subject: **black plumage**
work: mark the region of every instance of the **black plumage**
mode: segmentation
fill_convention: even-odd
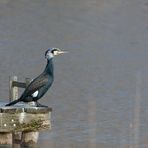
[[[45,57],[47,60],[47,64],[43,72],[36,78],[30,83],[23,93],[19,99],[13,101],[8,104],[6,104],[6,106],[10,106],[15,104],[21,101],[25,102],[29,102],[34,101],[36,102],[37,106],[44,106],[42,105],[41,104],[37,102],[47,91],[51,86],[53,82],[54,78],[54,71],[53,62],[52,60],[55,55],[58,55],[62,53],[66,53],[65,52],[60,50],[61,49],[55,48],[51,48],[53,49],[48,49],[45,53]]]

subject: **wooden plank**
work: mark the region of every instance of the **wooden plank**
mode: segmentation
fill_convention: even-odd
[[[13,87],[26,88],[26,83],[21,82],[13,81],[12,84]]]
[[[20,113],[24,112],[24,108],[18,107],[13,107],[9,106],[11,107],[4,107],[0,108],[0,113],[14,114]]]
[[[12,86],[10,87],[14,87],[25,88],[29,85],[30,81],[30,78],[26,78],[25,80],[25,84],[24,82],[20,82],[13,80],[12,82]]]

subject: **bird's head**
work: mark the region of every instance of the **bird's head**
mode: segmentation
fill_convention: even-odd
[[[58,48],[52,48],[48,49],[45,53],[45,57],[46,59],[50,59],[57,55],[63,54],[64,53],[68,53],[65,51],[63,51]]]

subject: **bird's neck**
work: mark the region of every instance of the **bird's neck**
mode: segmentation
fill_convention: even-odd
[[[47,64],[45,68],[44,72],[52,76],[53,76],[54,72],[53,74],[54,69],[52,59],[48,59],[47,62]]]

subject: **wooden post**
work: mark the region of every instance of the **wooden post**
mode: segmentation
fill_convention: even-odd
[[[10,102],[14,100],[18,99],[18,87],[13,84],[13,83],[18,81],[18,80],[17,76],[11,76],[13,77],[9,77],[9,96]],[[15,131],[11,133],[12,135],[12,140],[13,148],[17,148],[21,147],[19,146],[19,142],[17,142],[21,140],[21,134],[23,133],[19,132],[15,132]]]
[[[9,77],[9,99],[10,101],[14,100],[18,98],[18,87],[14,86],[16,87],[13,87],[13,81],[17,81],[17,76],[12,76],[14,77]],[[13,137],[15,137],[11,135],[13,135],[12,132],[3,132],[5,133],[0,133],[0,137],[1,141],[0,139],[0,144],[12,144],[13,142]]]
[[[34,146],[37,142],[39,134],[38,130],[46,129],[50,129],[51,127],[50,118],[52,109],[51,108],[41,107],[37,107],[33,105],[29,106],[29,105],[20,106],[22,107],[15,105],[17,106],[4,107],[0,107],[0,144],[13,144],[13,148],[27,147]],[[26,88],[29,83],[30,83],[30,79],[26,77],[25,83],[17,81],[17,76],[12,76],[14,77],[10,77],[9,86],[9,100],[12,101],[18,99],[18,87],[25,88]]]
[[[35,146],[36,142],[37,143],[39,135],[39,132],[32,132],[28,131],[30,132],[22,132],[22,139],[21,146],[24,147],[28,146],[32,147]]]
[[[21,104],[21,108],[18,104],[18,106],[6,107],[0,107],[0,144],[11,144],[10,142],[12,141],[12,137],[7,137],[7,133],[13,132],[14,133],[13,142],[13,147],[16,148],[20,147],[20,143],[21,145],[21,147],[27,147],[25,146],[31,147],[37,143],[38,137],[38,131],[42,130],[51,129],[51,125],[50,121],[51,113],[52,109],[47,107],[36,107],[28,106],[24,105],[23,107]],[[16,135],[19,133],[17,132],[21,133],[22,131],[22,135],[21,140],[17,140]]]
[[[13,85],[13,82],[17,82],[18,79],[17,76],[14,76],[9,78],[10,79],[9,82],[9,97],[10,101],[12,101],[18,99],[18,87]]]

